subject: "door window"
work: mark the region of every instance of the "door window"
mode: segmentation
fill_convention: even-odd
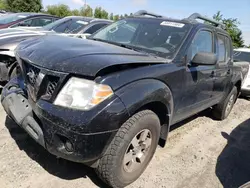
[[[23,23],[24,26],[31,26],[32,22],[32,19],[28,19],[30,20],[26,20],[22,22],[21,21],[21,25]]]
[[[52,18],[33,18],[35,19],[31,19],[25,20],[11,27],[25,26],[32,27],[41,27],[46,25],[52,23]]]
[[[33,19],[28,19],[30,20],[25,20],[19,23],[12,26],[13,27],[23,26],[27,26],[27,27],[31,26],[32,20]]]
[[[84,32],[84,33],[91,34],[95,33],[97,31],[108,24],[104,23],[98,23],[100,24],[96,24],[92,26],[85,31]]]
[[[83,20],[73,20],[70,25],[66,28],[65,33],[79,33],[79,31],[80,31],[89,23]]]
[[[32,20],[31,26],[34,27],[41,27],[46,25],[52,23],[52,18],[36,18]]]
[[[54,28],[53,29],[55,32],[60,33],[64,33],[66,29],[72,22],[72,20],[69,20],[65,22]]]
[[[213,37],[212,32],[208,31],[200,31],[195,37],[193,41],[191,46],[192,54],[192,58],[199,52],[213,52]]]

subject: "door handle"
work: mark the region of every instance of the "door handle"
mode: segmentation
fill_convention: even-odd
[[[231,69],[228,69],[227,74],[228,75],[232,74],[231,73]]]

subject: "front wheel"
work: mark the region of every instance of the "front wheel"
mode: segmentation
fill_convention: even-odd
[[[221,102],[215,106],[213,110],[213,114],[216,119],[223,120],[227,118],[231,111],[234,105],[237,98],[237,96],[238,92],[236,87],[234,86],[233,88],[227,97]]]
[[[154,154],[159,140],[160,134],[160,122],[158,117],[154,112],[147,110],[139,112],[127,120],[121,127],[116,134],[114,138],[106,151],[104,155],[101,159],[96,171],[99,177],[106,183],[111,186],[115,188],[125,187],[135,181],[144,171],[152,158]]]

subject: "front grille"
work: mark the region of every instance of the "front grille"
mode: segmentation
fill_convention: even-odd
[[[32,86],[36,86],[37,82],[38,82],[38,78],[40,71],[40,69],[36,67],[29,64],[26,64],[25,68],[26,70],[26,79]]]
[[[48,70],[31,65],[31,64],[24,61],[23,62],[24,71],[23,71],[27,88],[29,92],[30,97],[35,101],[41,97],[46,100],[50,100],[52,96],[55,91],[57,86],[60,79],[60,75],[55,74],[52,72]]]
[[[47,97],[51,97],[53,94],[57,86],[59,79],[58,77],[52,76],[48,76],[48,82],[46,92],[45,96],[46,95]]]
[[[47,95],[51,96],[54,92],[57,85],[57,83],[55,82],[50,82],[48,85],[46,93]]]

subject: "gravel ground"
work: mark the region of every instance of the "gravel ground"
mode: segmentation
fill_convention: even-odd
[[[161,188],[180,188],[187,187],[191,188],[232,187],[238,187],[250,180],[250,164],[249,160],[250,156],[250,101],[243,99],[239,99],[236,104],[228,119],[221,122],[215,121],[209,117],[209,110],[195,116],[173,127],[169,137],[167,146],[164,149],[159,147],[153,159],[145,172],[130,188],[150,188],[154,187]],[[92,169],[85,166],[54,157],[48,153],[31,139],[17,125],[7,118],[4,110],[0,106],[0,188],[15,188],[19,187],[24,188],[52,188],[56,187],[61,188],[85,188],[106,187],[97,178]]]

